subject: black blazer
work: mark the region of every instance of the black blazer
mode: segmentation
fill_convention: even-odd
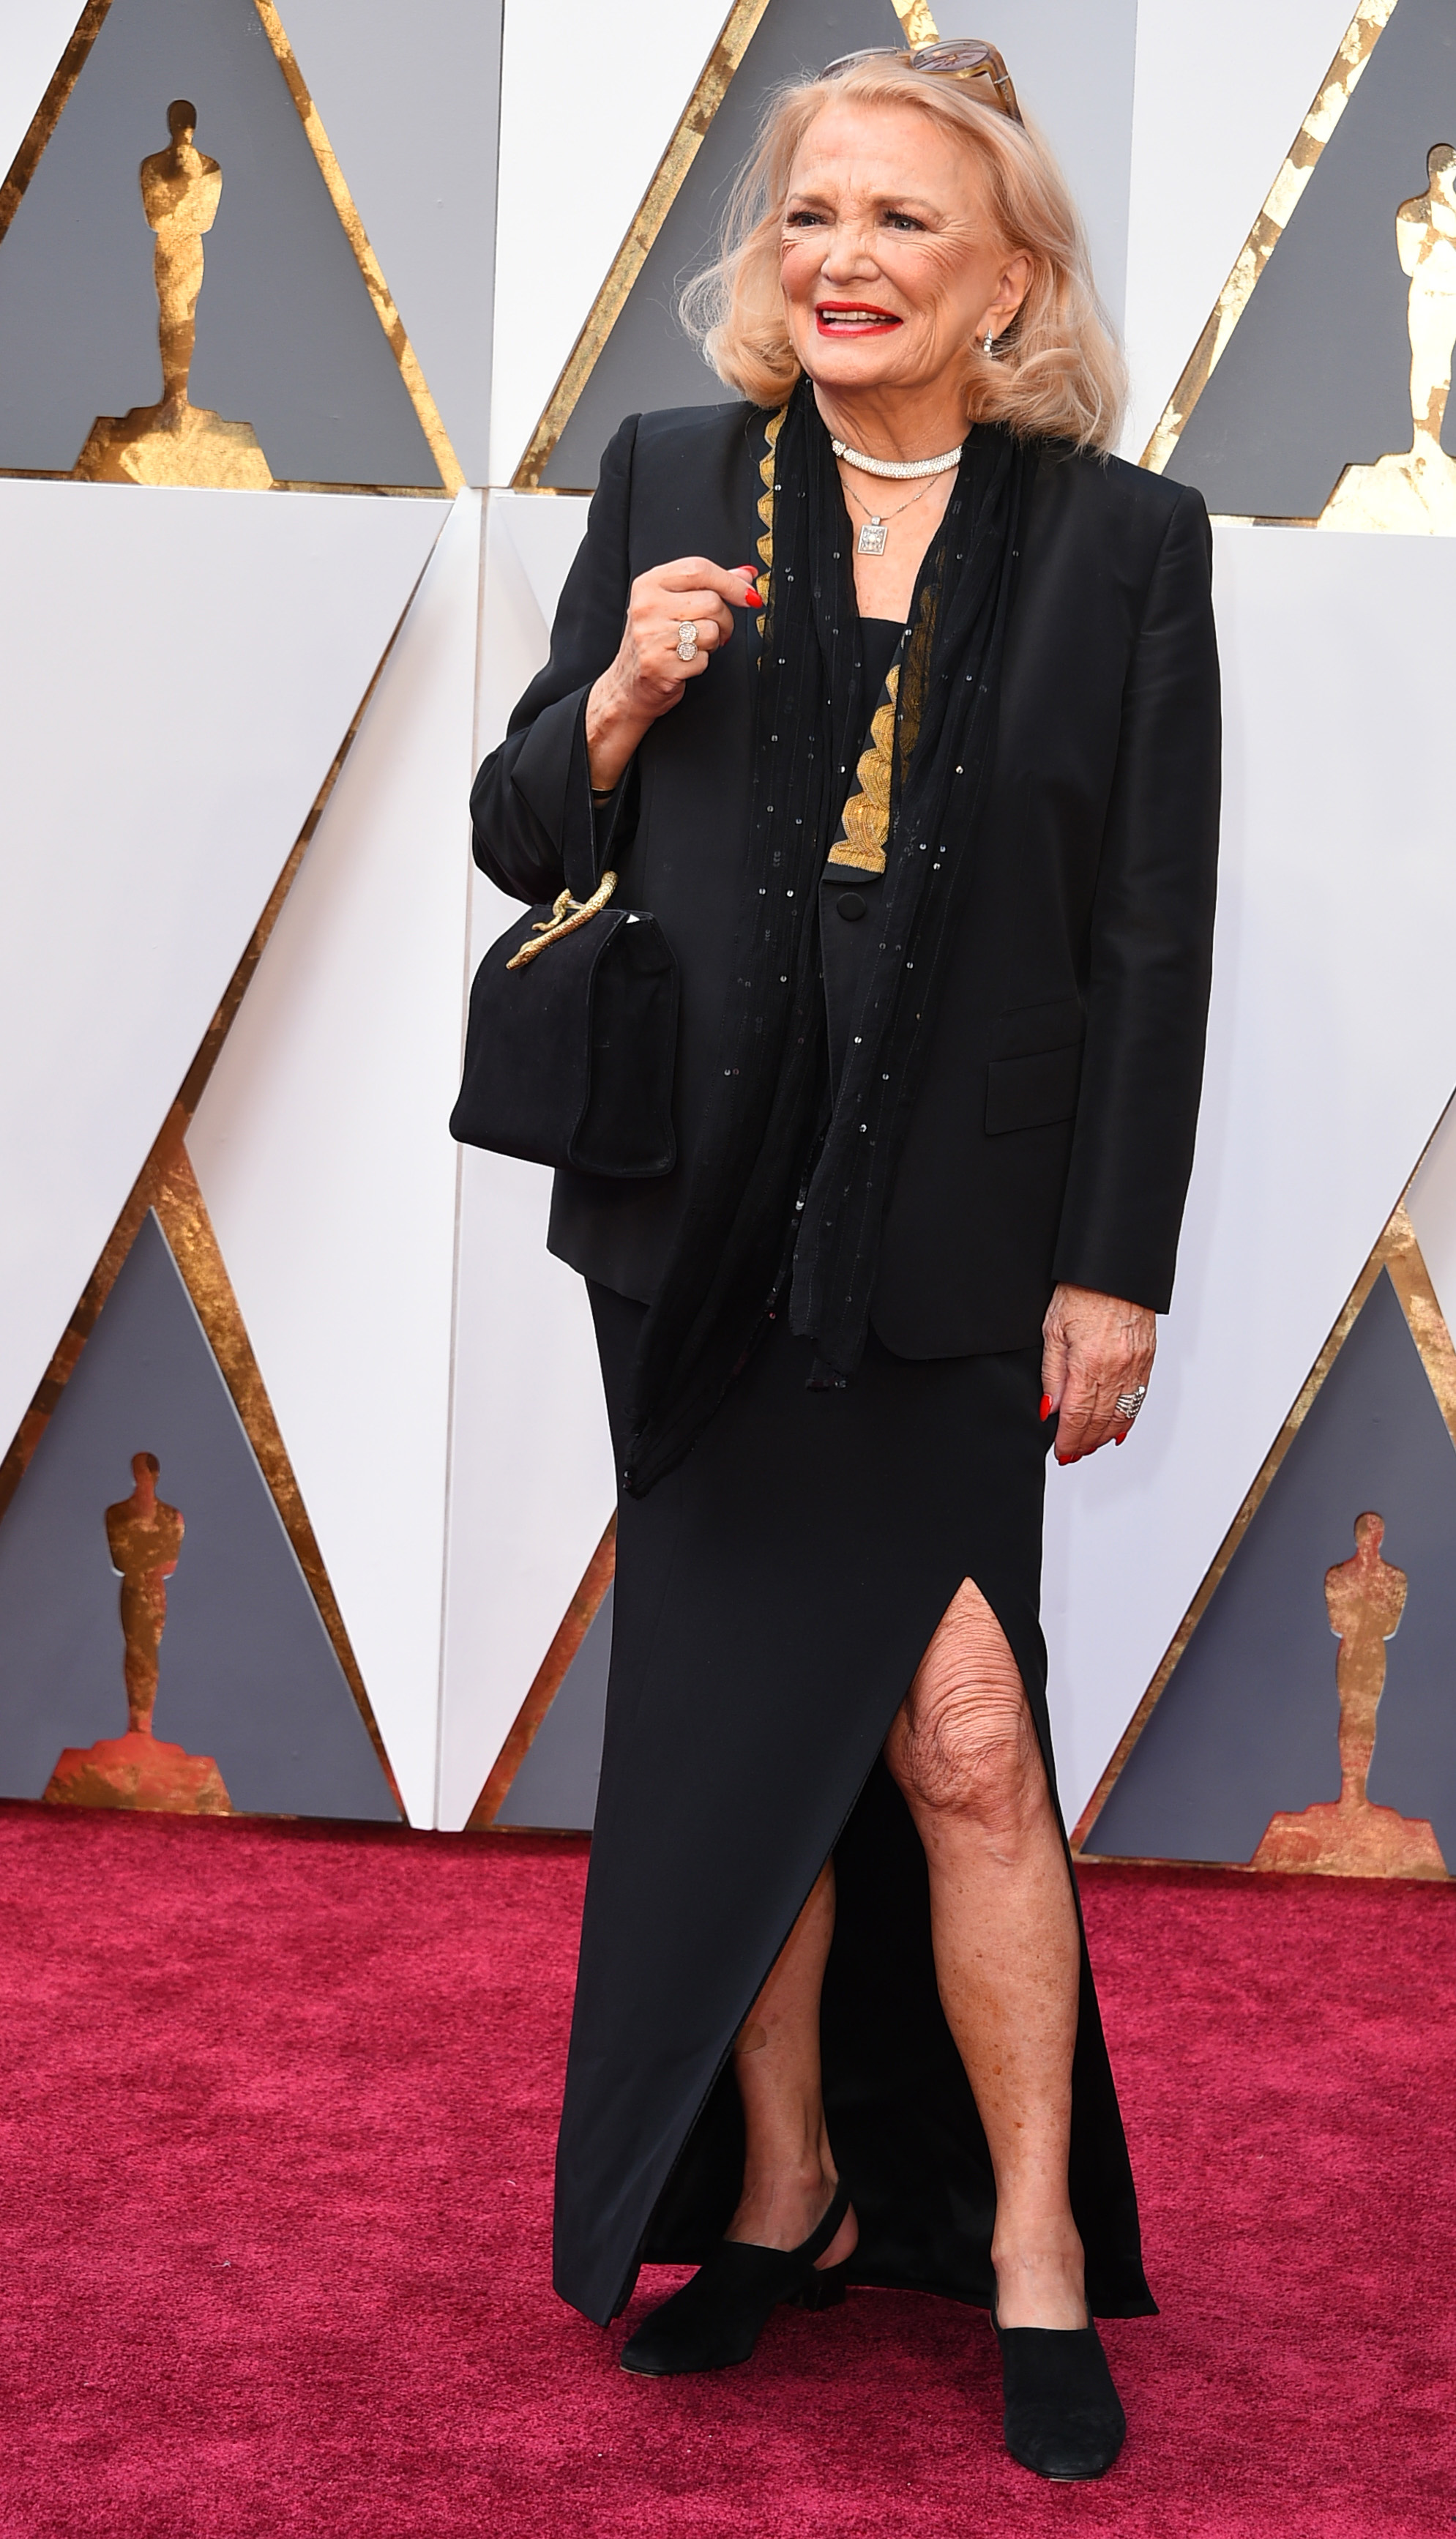
[[[968,1354],[1030,1345],[1059,1279],[1166,1310],[1194,1143],[1210,981],[1218,803],[1219,713],[1208,517],[1200,494],[1123,463],[1051,446],[1038,455],[1005,655],[995,767],[933,1043],[890,1200],[870,1319],[882,1341],[907,1358]],[[505,891],[529,902],[553,900],[565,880],[616,866],[620,900],[654,912],[680,963],[682,996],[676,1094],[678,1164],[661,1182],[618,1184],[557,1174],[549,1248],[582,1272],[628,1296],[650,1301],[664,1269],[686,1193],[745,895],[755,619],[745,611],[727,647],[646,737],[608,811],[593,820],[585,740],[587,691],[616,655],[632,579],[664,561],[699,553],[730,568],[755,556],[763,416],[739,404],[630,417],[607,447],[585,540],[564,586],[547,665],[527,689],[471,793],[476,860]]]

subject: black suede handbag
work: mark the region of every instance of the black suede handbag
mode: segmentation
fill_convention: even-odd
[[[590,896],[580,902],[566,889],[551,907],[532,909],[488,949],[472,984],[461,1088],[449,1125],[455,1140],[542,1164],[610,1179],[647,1179],[670,1172],[676,1155],[671,1107],[677,1028],[678,977],[675,959],[655,917],[611,904],[618,876],[608,870]]]

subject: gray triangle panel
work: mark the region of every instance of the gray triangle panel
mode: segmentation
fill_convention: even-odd
[[[590,1831],[593,1823],[600,1767],[611,1642],[613,1588],[609,1587],[497,1815],[495,1822],[503,1826]]]
[[[1353,1522],[1366,1509],[1385,1517],[1384,1558],[1407,1573],[1410,1589],[1399,1628],[1390,1642],[1368,1796],[1404,1816],[1431,1820],[1446,1861],[1456,1863],[1456,1453],[1387,1273],[1382,1271],[1083,1846],[1089,1854],[1247,1863],[1273,1815],[1339,1798],[1337,1654],[1323,1596],[1325,1572],[1354,1552]]]
[[[770,0],[765,13],[541,478],[544,485],[563,489],[595,487],[601,451],[627,414],[675,406],[721,404],[728,394],[677,321],[676,303],[682,286],[710,261],[728,190],[740,165],[751,151],[760,114],[771,92],[778,84],[819,71],[831,60],[856,49],[898,44],[903,41],[891,0]]]
[[[186,1531],[169,1592],[154,1727],[156,1737],[216,1759],[235,1811],[398,1821],[398,1811],[247,1439],[161,1229],[148,1217],[0,1528],[0,1793],[38,1799],[63,1749],[120,1736],[127,1728],[117,1589],[107,1546],[104,1511],[131,1491],[131,1456],[150,1451],[160,1460],[159,1494],[181,1511]]]
[[[1396,214],[1400,204],[1426,191],[1426,151],[1437,142],[1456,142],[1456,11],[1449,0],[1400,0],[1167,463],[1167,475],[1197,487],[1215,513],[1303,517],[1319,515],[1345,466],[1410,447],[1408,283],[1396,250]],[[1443,446],[1456,455],[1455,400],[1446,413]]]
[[[137,175],[142,159],[168,146],[168,103],[184,97],[198,108],[196,147],[222,167],[222,202],[206,240],[190,401],[251,424],[278,479],[439,488],[440,475],[282,75],[250,0],[114,0],[0,249],[0,467],[66,472],[73,468],[95,419],[153,403],[162,395],[152,236],[144,218]],[[429,155],[427,134],[405,145]]]

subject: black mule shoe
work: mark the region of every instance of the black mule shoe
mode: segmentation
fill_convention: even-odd
[[[816,2268],[814,2261],[831,2245],[849,2210],[850,2196],[841,2180],[819,2226],[798,2247],[787,2252],[750,2243],[723,2240],[688,2283],[656,2309],[625,2345],[620,2358],[622,2368],[644,2375],[659,2376],[710,2370],[746,2362],[773,2307],[779,2302],[797,2303],[813,2311],[828,2308],[844,2299],[849,2261],[828,2269]]]
[[[1003,2359],[1005,2445],[1013,2460],[1042,2477],[1056,2482],[1097,2478],[1114,2463],[1126,2436],[1126,2419],[1095,2325],[1065,2331],[1029,2327],[1003,2329],[993,2308],[992,2316]]]

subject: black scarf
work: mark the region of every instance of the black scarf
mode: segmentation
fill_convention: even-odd
[[[1022,446],[998,427],[971,430],[944,518],[923,562],[899,682],[880,951],[871,970],[858,1034],[831,1103],[818,925],[818,883],[860,755],[860,630],[849,522],[835,461],[807,380],[791,397],[775,448],[772,561],[754,711],[754,784],[749,864],[754,886],[724,1021],[718,1080],[674,1252],[645,1326],[634,1378],[626,1481],[639,1496],[681,1460],[716,1410],[790,1277],[792,1329],[815,1341],[814,1384],[848,1382],[863,1355],[887,1193],[930,1041],[946,947],[970,882],[977,828],[994,750],[997,693],[1027,467]]]

